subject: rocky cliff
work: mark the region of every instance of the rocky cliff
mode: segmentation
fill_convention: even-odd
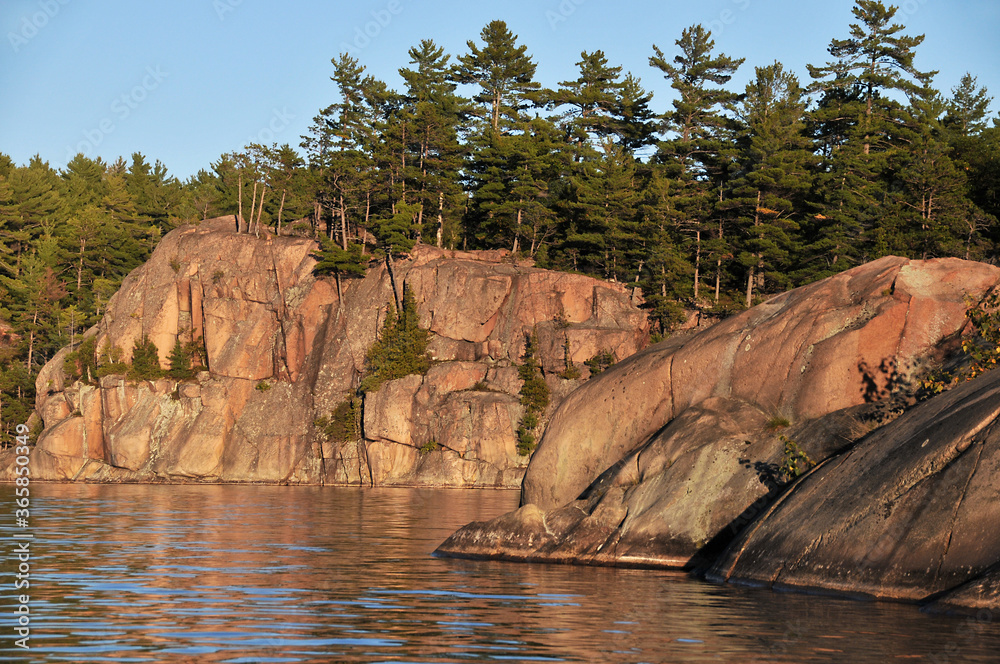
[[[394,297],[385,267],[372,267],[364,279],[344,280],[342,301],[333,279],[313,276],[315,242],[306,238],[236,233],[232,217],[179,228],[164,237],[147,263],[128,276],[94,330],[99,355],[117,347],[128,362],[135,340],[145,337],[155,343],[164,369],[176,341],[202,340],[208,367],[193,380],[132,381],[114,373],[93,381],[70,381],[64,370],[66,347],[43,368],[37,380],[37,409],[46,425],[31,458],[33,476],[43,479],[106,481],[188,481],[519,486],[528,459],[517,454],[515,430],[523,413],[517,369],[528,333],[534,330],[539,338],[540,361],[553,396],[551,410],[589,375],[582,363],[605,350],[622,360],[648,343],[648,326],[629,289],[590,278],[513,265],[502,252],[452,252],[419,245],[407,260],[397,262],[397,277],[416,295],[420,324],[430,330],[430,371],[389,382],[365,397],[362,433],[356,440],[329,440],[314,425],[355,392],[365,368],[365,353],[375,339]],[[579,379],[562,379],[567,356],[582,369]]]
[[[951,356],[968,326],[967,309],[998,285],[1000,268],[952,259],[916,261],[888,257],[782,295],[692,336],[667,340],[629,358],[572,393],[554,415],[525,475],[521,509],[487,523],[473,523],[458,531],[438,549],[444,555],[593,564],[710,568],[711,579],[829,589],[881,597],[922,600],[967,583],[955,596],[940,599],[944,607],[996,605],[996,573],[973,582],[1000,560],[998,465],[1000,442],[995,428],[1000,408],[1000,374],[984,376],[948,393],[917,404],[913,391],[917,376]]]

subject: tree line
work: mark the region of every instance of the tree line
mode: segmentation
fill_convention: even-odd
[[[601,50],[580,53],[577,77],[549,89],[536,80],[536,62],[503,21],[493,21],[455,58],[428,38],[409,50],[400,91],[370,75],[360,61],[344,53],[332,59],[333,103],[319,110],[299,147],[252,144],[227,154],[182,183],[139,153],[112,163],[79,155],[58,171],[36,157],[22,167],[0,154],[0,283],[7,340],[0,361],[0,421],[5,436],[27,416],[36,370],[59,349],[97,321],[124,276],[144,261],[164,233],[183,222],[237,213],[243,231],[306,234],[322,239],[319,269],[340,279],[361,274],[372,260],[385,260],[393,276],[393,260],[419,242],[455,249],[504,248],[543,267],[584,273],[640,287],[653,324],[664,334],[691,308],[725,314],[771,295],[888,254],[919,258],[949,256],[994,262],[1000,237],[1000,119],[990,116],[992,98],[970,73],[946,94],[934,88],[934,72],[917,69],[914,61],[924,36],[911,36],[895,21],[896,7],[874,0],[857,0],[845,34],[829,41],[828,62],[807,65],[807,82],[778,62],[757,67],[742,91],[729,84],[746,60],[717,52],[711,33],[699,24],[686,28],[668,49],[654,45],[648,63],[674,90],[670,104],[657,107],[637,76],[611,63]]]

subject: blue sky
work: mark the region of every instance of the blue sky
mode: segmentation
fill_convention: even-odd
[[[407,49],[430,37],[454,56],[464,53],[489,20],[504,19],[538,64],[537,80],[549,87],[575,77],[580,51],[604,50],[609,62],[634,73],[654,95],[653,106],[659,113],[668,108],[672,92],[660,73],[647,65],[654,43],[671,56],[683,28],[699,22],[712,29],[717,51],[747,59],[732,84],[740,91],[757,66],[779,60],[808,83],[806,64],[825,64],[830,38],[846,38],[854,0],[725,0],[633,2],[602,0],[555,0],[499,2],[391,0],[267,2],[263,0],[0,0],[0,90],[0,150],[22,165],[36,153],[59,169],[78,151],[110,161],[138,150],[183,180],[219,157],[252,141],[298,144],[317,111],[336,100],[330,60],[345,49],[392,88],[403,87],[397,69],[408,65]],[[926,34],[915,63],[919,69],[940,69],[935,85],[947,93],[967,70],[1000,99],[1000,4],[994,0],[899,0],[898,19],[907,26],[907,34]]]

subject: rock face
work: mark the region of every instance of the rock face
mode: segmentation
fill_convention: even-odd
[[[988,622],[992,620],[995,612],[1000,611],[1000,567],[989,572],[947,592],[930,603],[927,607],[931,612],[941,612],[974,614],[982,622]]]
[[[970,581],[1000,560],[1000,429],[1000,372],[993,372],[922,404],[871,435],[852,449],[819,465],[745,531],[711,569],[710,578],[797,587],[819,587],[882,598],[920,600]]]
[[[68,381],[63,370],[67,347],[43,368],[37,380],[37,409],[46,425],[32,458],[33,477],[101,481],[211,481],[518,486],[527,460],[517,454],[515,430],[522,414],[517,371],[527,333],[536,330],[541,344],[541,362],[554,396],[553,405],[582,381],[559,379],[567,354],[579,364],[604,350],[624,359],[648,343],[648,324],[626,288],[594,279],[511,264],[501,252],[452,252],[421,246],[396,266],[397,278],[415,293],[421,325],[432,331],[429,353],[435,362],[426,376],[411,376],[387,383],[366,397],[362,439],[349,442],[324,440],[313,421],[329,414],[356,389],[370,348],[394,297],[385,267],[372,268],[364,279],[344,281],[342,302],[333,279],[312,276],[314,242],[307,238],[235,233],[235,218],[227,217],[177,229],[164,237],[149,261],[126,278],[94,333],[99,353],[116,347],[128,361],[135,340],[146,336],[156,344],[164,368],[176,340],[203,339],[209,367],[192,381],[127,381],[124,376],[106,375],[95,384]]]
[[[921,262],[888,257],[771,299],[738,316],[730,318],[693,337],[683,337],[661,343],[619,365],[572,395],[551,423],[524,481],[522,502],[549,509],[573,500],[603,471],[687,409],[711,397],[743,401],[769,413],[797,422],[816,418],[846,407],[879,400],[916,371],[940,345],[965,327],[966,295],[981,295],[996,282],[1000,271],[990,266],[950,259]]]
[[[888,257],[782,295],[693,336],[667,340],[629,358],[570,394],[554,415],[525,475],[520,509],[493,522],[470,524],[449,538],[438,551],[447,555],[621,565],[701,567],[710,563],[787,488],[781,465],[800,451],[820,465],[814,475],[839,463],[836,456],[908,405],[907,386],[924,367],[953,351],[966,324],[967,297],[981,299],[1000,279],[998,268],[951,259],[917,261]],[[820,586],[839,553],[807,555],[814,534],[838,518],[841,500],[878,503],[885,489],[873,483],[832,488],[785,520],[782,537],[801,527],[803,538],[781,544],[775,539],[751,541],[772,567],[760,568],[753,555],[732,573],[733,578],[768,579],[783,559],[788,566],[803,555],[796,577],[783,570],[782,577]],[[1000,556],[999,543],[986,541],[978,559],[968,547],[937,571],[942,588],[954,584]],[[941,442],[924,461],[913,458],[907,482],[959,455],[955,443]],[[885,479],[902,469],[890,450],[865,458]],[[984,526],[972,514],[993,515],[993,511],[969,509],[966,535],[973,540]],[[851,539],[850,516],[844,516],[844,543]],[[870,570],[874,578],[887,569],[884,561]],[[984,423],[992,411],[984,405],[977,415]],[[794,484],[790,497],[814,483]],[[982,456],[974,450],[960,457],[972,460]],[[871,508],[876,517],[886,504]],[[879,532],[874,520],[868,532]]]

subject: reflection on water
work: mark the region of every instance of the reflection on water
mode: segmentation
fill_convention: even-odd
[[[32,485],[32,659],[13,646],[13,613],[7,600],[0,618],[0,657],[7,661],[251,662],[426,661],[466,662],[472,660],[622,662],[998,661],[1000,625],[994,622],[926,615],[909,605],[871,603],[706,584],[679,573],[451,560],[430,557],[430,552],[460,524],[492,517],[516,506],[517,492],[250,486]],[[13,486],[0,486],[0,521],[5,549],[2,570],[5,599],[11,596],[13,564],[9,559],[13,514]]]

